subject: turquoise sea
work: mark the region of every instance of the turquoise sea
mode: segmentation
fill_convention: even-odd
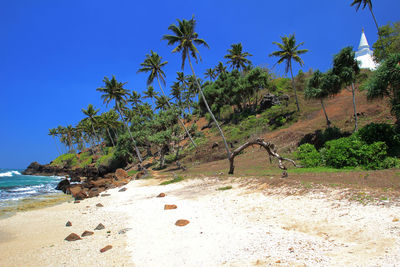
[[[36,199],[57,193],[61,192],[54,189],[59,182],[63,179],[63,177],[57,176],[43,176],[23,175],[20,173],[24,170],[14,169],[0,169],[0,208],[9,206],[11,205],[15,205],[19,202],[31,199]]]

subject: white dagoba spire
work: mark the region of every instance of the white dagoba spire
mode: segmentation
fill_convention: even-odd
[[[373,58],[373,52],[370,48],[364,32],[364,29],[362,29],[362,32],[358,50],[355,54],[355,58],[359,63],[359,67],[362,69],[367,69],[374,70],[379,66],[375,62]]]

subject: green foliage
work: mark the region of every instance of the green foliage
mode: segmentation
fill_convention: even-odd
[[[335,140],[343,137],[347,137],[351,134],[345,132],[341,132],[341,130],[337,127],[329,127],[322,131],[320,130],[315,131],[315,133],[309,134],[303,137],[303,138],[299,143],[299,145],[306,144],[310,144],[314,145],[317,150],[321,149],[325,144],[327,142],[331,140]]]
[[[226,187],[221,187],[216,190],[220,191],[224,191],[232,189],[232,186],[224,186]]]
[[[300,160],[302,166],[305,167],[316,167],[321,165],[322,163],[322,158],[320,154],[313,145],[309,144],[304,144],[300,146],[299,146],[296,153],[295,152],[296,158]]]
[[[115,150],[114,157],[119,161],[125,163],[125,164],[133,161],[134,145],[134,144],[132,140],[129,135],[129,133],[125,132],[124,134],[120,134],[118,140]]]
[[[320,151],[323,160],[326,166],[337,168],[354,167],[361,166],[367,169],[379,169],[383,168],[382,163],[387,155],[387,145],[383,142],[375,142],[369,145],[363,142],[355,136],[344,138],[330,141],[326,143],[324,148]]]
[[[138,171],[133,169],[133,170],[128,171],[128,174],[129,176],[133,176],[138,173]]]
[[[400,53],[400,21],[393,23],[389,23],[386,25],[379,27],[379,37],[377,41],[373,44],[374,54],[375,59],[379,62],[385,59],[387,55],[394,53]]]
[[[162,182],[162,183],[159,184],[161,185],[167,185],[172,183],[176,183],[184,180],[183,177],[179,176],[175,177],[174,179]]]
[[[388,124],[382,123],[370,123],[358,131],[357,133],[362,141],[366,142],[367,144],[371,144],[378,141],[384,142],[388,148],[388,155],[393,156],[400,156],[400,135],[396,131],[394,126]]]
[[[69,167],[77,165],[78,161],[77,155],[72,153],[69,153],[61,155],[54,160],[53,161],[51,164],[52,166],[65,167]]]
[[[90,157],[84,160],[80,159],[80,161],[79,165],[82,169],[83,168],[91,164],[93,161],[92,157]]]
[[[118,162],[113,152],[110,153],[105,155],[104,155],[101,157],[96,161],[96,165],[97,167],[101,166],[105,166],[110,167],[114,166],[118,164]]]

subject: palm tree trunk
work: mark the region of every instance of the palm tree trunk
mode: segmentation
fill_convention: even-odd
[[[92,120],[91,123],[91,124],[94,135],[94,141],[96,138],[98,143],[99,141],[99,137],[98,139],[97,134],[94,127],[93,122]]]
[[[61,153],[57,144],[57,142],[55,138],[54,139],[54,135],[53,138],[55,142],[56,147],[59,154],[60,156],[61,154]]]
[[[223,132],[209,107],[208,103],[206,100],[201,87],[198,81],[196,76],[190,59],[190,55],[189,54],[187,55],[192,72],[196,83],[198,87],[199,91],[209,113],[217,127],[220,133],[224,143],[227,154],[228,161],[230,158],[231,153]]]
[[[386,53],[384,45],[381,39],[381,37],[379,33],[379,27],[377,21],[373,12],[371,8],[370,11],[373,18],[375,25],[377,29],[378,37],[381,43],[384,54],[384,57],[386,57]]]
[[[355,96],[355,92],[354,83],[352,83],[352,88],[353,104],[354,114],[355,122],[355,126],[354,131],[355,133],[358,129],[358,120],[356,108]]]
[[[139,150],[136,145],[136,141],[135,141],[129,128],[122,114],[122,112],[119,106],[118,102],[117,101],[116,105],[119,112],[122,120],[123,120],[124,124],[125,125],[134,144],[135,151],[139,160],[140,169],[142,167],[141,165],[143,161]]]
[[[115,147],[115,145],[112,137],[108,128],[106,128],[107,131],[112,143],[113,147]]]
[[[178,114],[178,119],[185,131],[193,145],[197,150],[197,147],[192,138],[192,137],[184,124],[179,115]],[[157,80],[160,88],[162,92],[162,93],[166,100],[169,108],[171,109],[172,108],[171,105],[168,100],[167,96],[166,96],[164,91],[162,87],[159,79],[157,75]]]
[[[331,123],[326,112],[324,104],[322,97],[320,100],[323,111],[326,118],[328,128],[329,126],[330,128]]]
[[[297,107],[297,111],[300,112],[299,104],[298,102],[297,91],[295,85],[293,74],[292,70],[292,66],[290,63],[290,69],[292,82],[292,86],[294,90],[296,103]]]

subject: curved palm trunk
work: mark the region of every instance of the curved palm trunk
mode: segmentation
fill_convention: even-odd
[[[300,112],[299,104],[298,102],[297,91],[295,85],[293,74],[292,70],[292,66],[290,62],[290,70],[291,74],[292,84],[294,90],[296,103],[297,107],[297,111]]]
[[[356,108],[355,96],[355,92],[354,83],[352,83],[352,88],[353,104],[354,114],[355,122],[355,126],[354,131],[355,133],[358,129],[358,120]]]
[[[57,144],[57,142],[55,138],[54,139],[54,135],[53,138],[55,142],[56,147],[59,154],[60,156],[61,154],[61,153]]]
[[[322,97],[320,100],[323,111],[327,122],[327,126],[330,127],[331,123],[326,112],[324,104]]]
[[[193,76],[197,85],[202,98],[204,102],[209,113],[217,127],[223,140],[227,154],[227,158],[229,161],[231,154],[231,153],[228,145],[222,130],[219,125],[210,108],[207,101],[206,100],[200,85],[195,74],[194,69],[191,62],[189,53],[188,55],[188,58],[191,69],[192,70]]]
[[[136,145],[136,141],[135,141],[129,128],[122,114],[122,112],[119,106],[118,101],[116,104],[122,120],[123,120],[124,124],[125,125],[134,144],[135,151],[139,160],[139,167],[142,168],[141,164],[142,164],[143,161],[139,150]]]
[[[112,137],[108,128],[106,128],[106,129],[108,133],[109,137],[111,140],[113,147],[115,147],[115,145]]]
[[[190,140],[195,148],[197,148],[197,147],[192,138],[192,137],[184,124],[179,115],[178,114],[178,119],[184,129]],[[166,100],[169,108],[172,108],[168,100],[162,87],[159,79],[157,75],[157,80],[160,88],[162,92],[162,93]]]
[[[373,12],[371,8],[370,10],[371,14],[373,18],[375,25],[377,29],[378,37],[382,45],[382,48],[384,53],[384,57],[386,57],[386,53],[385,48],[381,39],[381,37],[379,33],[379,27],[377,21]]]

